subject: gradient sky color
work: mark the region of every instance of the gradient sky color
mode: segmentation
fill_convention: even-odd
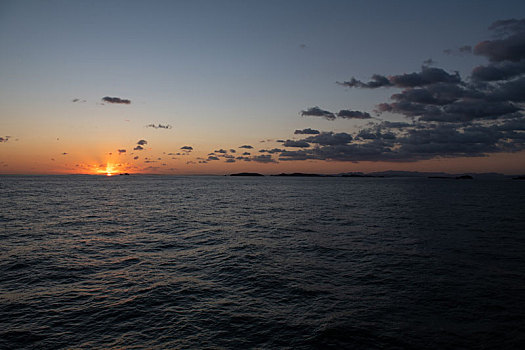
[[[410,122],[406,116],[396,112],[376,115],[377,104],[390,101],[390,96],[403,90],[398,88],[357,89],[335,83],[355,79],[365,82],[374,74],[389,76],[421,71],[424,63],[467,78],[474,67],[488,64],[487,57],[459,49],[495,37],[488,27],[495,21],[525,16],[525,2],[516,1],[146,1],[1,1],[0,7],[0,174],[132,173],[225,174],[242,171],[255,171],[268,174],[293,171],[331,173],[396,169],[425,171],[525,173],[525,154],[519,142],[511,141],[515,147],[488,147],[474,153],[433,153],[430,157],[389,159],[381,156],[333,158],[312,153],[302,160],[294,153],[287,159],[279,153],[259,152],[276,148],[296,152],[301,148],[285,148],[282,141],[304,139],[313,135],[294,134],[295,130],[310,128],[320,132],[347,133],[359,144],[358,132],[384,121]],[[327,119],[300,113],[316,106],[327,111],[351,110],[369,113],[370,119]],[[103,101],[104,96],[130,100],[129,104]],[[135,149],[140,140],[146,140],[142,150]],[[309,150],[324,145],[310,142]],[[522,122],[523,114],[512,119]]]

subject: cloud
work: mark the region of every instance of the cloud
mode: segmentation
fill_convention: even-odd
[[[307,129],[297,130],[295,130],[294,134],[311,134],[313,135],[321,133],[317,130],[309,128],[305,128]]]
[[[423,66],[421,72],[417,72],[406,74],[390,76],[389,79],[394,86],[401,87],[413,87],[424,86],[437,83],[460,83],[460,78],[458,73],[450,74],[443,70],[444,69]]]
[[[271,155],[259,155],[251,157],[251,160],[256,162],[263,163],[277,163],[277,161],[272,158]]]
[[[241,145],[243,146],[239,146],[239,148],[248,149],[253,149],[253,146],[249,145]]]
[[[10,137],[11,136],[6,136],[4,137],[0,137],[0,143],[4,143],[8,141]]]
[[[243,156],[250,155],[252,154],[249,152],[243,152],[242,154]]]
[[[337,113],[337,117],[345,119],[370,119],[371,117],[369,113],[365,112],[349,110],[341,110]]]
[[[316,106],[315,106],[302,111],[300,113],[301,116],[311,116],[322,117],[328,120],[335,120],[336,117],[334,113],[324,110]]]
[[[227,152],[227,150],[220,148],[222,149],[216,150],[215,149],[214,153],[226,154]]]
[[[126,99],[122,99],[118,97],[112,97],[106,96],[102,98],[102,101],[105,102],[115,104],[130,104],[131,102],[130,100]]]
[[[192,146],[184,146],[179,149],[184,150],[186,150],[184,151],[190,152],[194,149],[193,148]]]
[[[353,137],[350,134],[342,132],[342,133],[327,132],[323,132],[318,135],[305,138],[303,141],[310,143],[315,143],[321,145],[339,145],[346,144],[352,141]]]
[[[225,160],[225,163],[233,163],[237,161],[233,158],[229,158]]]
[[[86,101],[87,100],[76,98],[75,98],[71,100],[71,102],[76,103],[85,103]]]
[[[126,149],[118,149],[118,151],[119,155],[123,153],[126,153]]]
[[[393,86],[398,87],[413,87],[424,86],[441,82],[456,83],[460,82],[461,79],[458,73],[450,74],[440,68],[438,68],[423,66],[421,72],[417,72],[399,75],[395,75],[387,77],[378,74],[374,74],[371,81],[364,83],[354,78],[349,81],[341,82],[336,82],[340,85],[353,88],[366,88],[373,89],[381,87],[389,87]]]
[[[285,150],[277,148],[274,148],[269,150],[263,149],[258,151],[261,153],[270,153],[268,154],[280,153],[284,151],[285,151]]]
[[[142,146],[147,144],[148,142],[145,140],[142,139],[138,141],[137,144]]]
[[[144,148],[142,146],[138,145],[134,148],[132,149],[135,150],[144,150]]]
[[[475,46],[473,52],[477,55],[481,55],[487,57],[492,62],[501,62],[503,61],[518,62],[525,59],[525,19],[518,20],[514,19],[502,20],[494,22],[488,29],[505,36],[503,38],[494,40],[486,40],[479,43]]]
[[[136,156],[132,159],[136,160],[139,159],[139,156]]]
[[[479,66],[475,68],[472,72],[471,78],[476,81],[484,81],[484,82],[505,80],[525,74],[525,60],[522,60],[518,62],[512,62],[506,61],[493,63],[486,66]]]
[[[295,147],[299,148],[304,147],[309,147],[310,145],[306,141],[302,140],[286,140],[283,144],[284,147]]]
[[[393,121],[381,121],[368,124],[352,135],[348,133],[323,132],[298,140],[286,140],[284,146],[292,147],[301,143],[311,145],[298,150],[282,150],[278,152],[280,161],[312,160],[343,161],[374,161],[407,162],[446,157],[480,157],[499,152],[515,152],[525,150],[525,41],[525,20],[512,20],[496,21],[490,28],[498,35],[497,39],[483,41],[475,46],[465,45],[456,50],[460,53],[467,53],[471,51],[488,59],[488,64],[476,66],[468,77],[463,78],[456,72],[450,73],[441,68],[427,67],[432,62],[426,62],[419,72],[386,76],[374,74],[369,82],[363,82],[354,78],[338,84],[345,87],[368,89],[387,87],[400,89],[390,96],[390,100],[376,106],[376,113],[394,113],[407,118],[409,122]],[[300,115],[311,115],[333,120],[337,117],[371,119],[368,113],[343,109],[337,114],[314,107],[303,111]],[[304,133],[299,129],[295,134]]]
[[[215,156],[209,156],[207,159],[207,161],[218,160],[219,160],[219,158]]]
[[[234,149],[230,149],[230,151],[229,149],[230,153],[236,153],[236,150]]]
[[[149,124],[144,127],[158,129],[172,129],[172,126],[169,124],[164,125],[162,124]]]
[[[337,84],[348,87],[353,88],[353,87],[360,88],[368,88],[372,89],[382,87],[388,87],[393,85],[388,78],[382,75],[374,74],[371,79],[368,83],[364,83],[352,77],[350,81],[337,82]]]

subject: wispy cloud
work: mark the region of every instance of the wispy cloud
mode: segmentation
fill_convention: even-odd
[[[302,110],[300,113],[301,116],[309,116],[322,117],[328,120],[335,120],[336,117],[334,113],[330,112],[331,111],[324,110],[317,106],[309,108],[305,109],[307,110]]]
[[[146,125],[147,128],[162,129],[172,129],[172,125],[168,124],[162,125],[164,124],[150,124]]]

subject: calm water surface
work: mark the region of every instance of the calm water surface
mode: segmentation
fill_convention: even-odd
[[[0,176],[0,348],[12,349],[107,348],[358,348],[372,349],[413,348],[523,348],[525,341],[525,181],[464,181],[415,178],[257,178],[130,176],[110,177],[84,176]]]

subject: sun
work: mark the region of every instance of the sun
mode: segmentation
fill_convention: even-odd
[[[107,176],[112,176],[118,173],[118,172],[114,165],[108,162],[105,169],[103,168],[97,170],[97,173],[101,174],[105,174]]]

